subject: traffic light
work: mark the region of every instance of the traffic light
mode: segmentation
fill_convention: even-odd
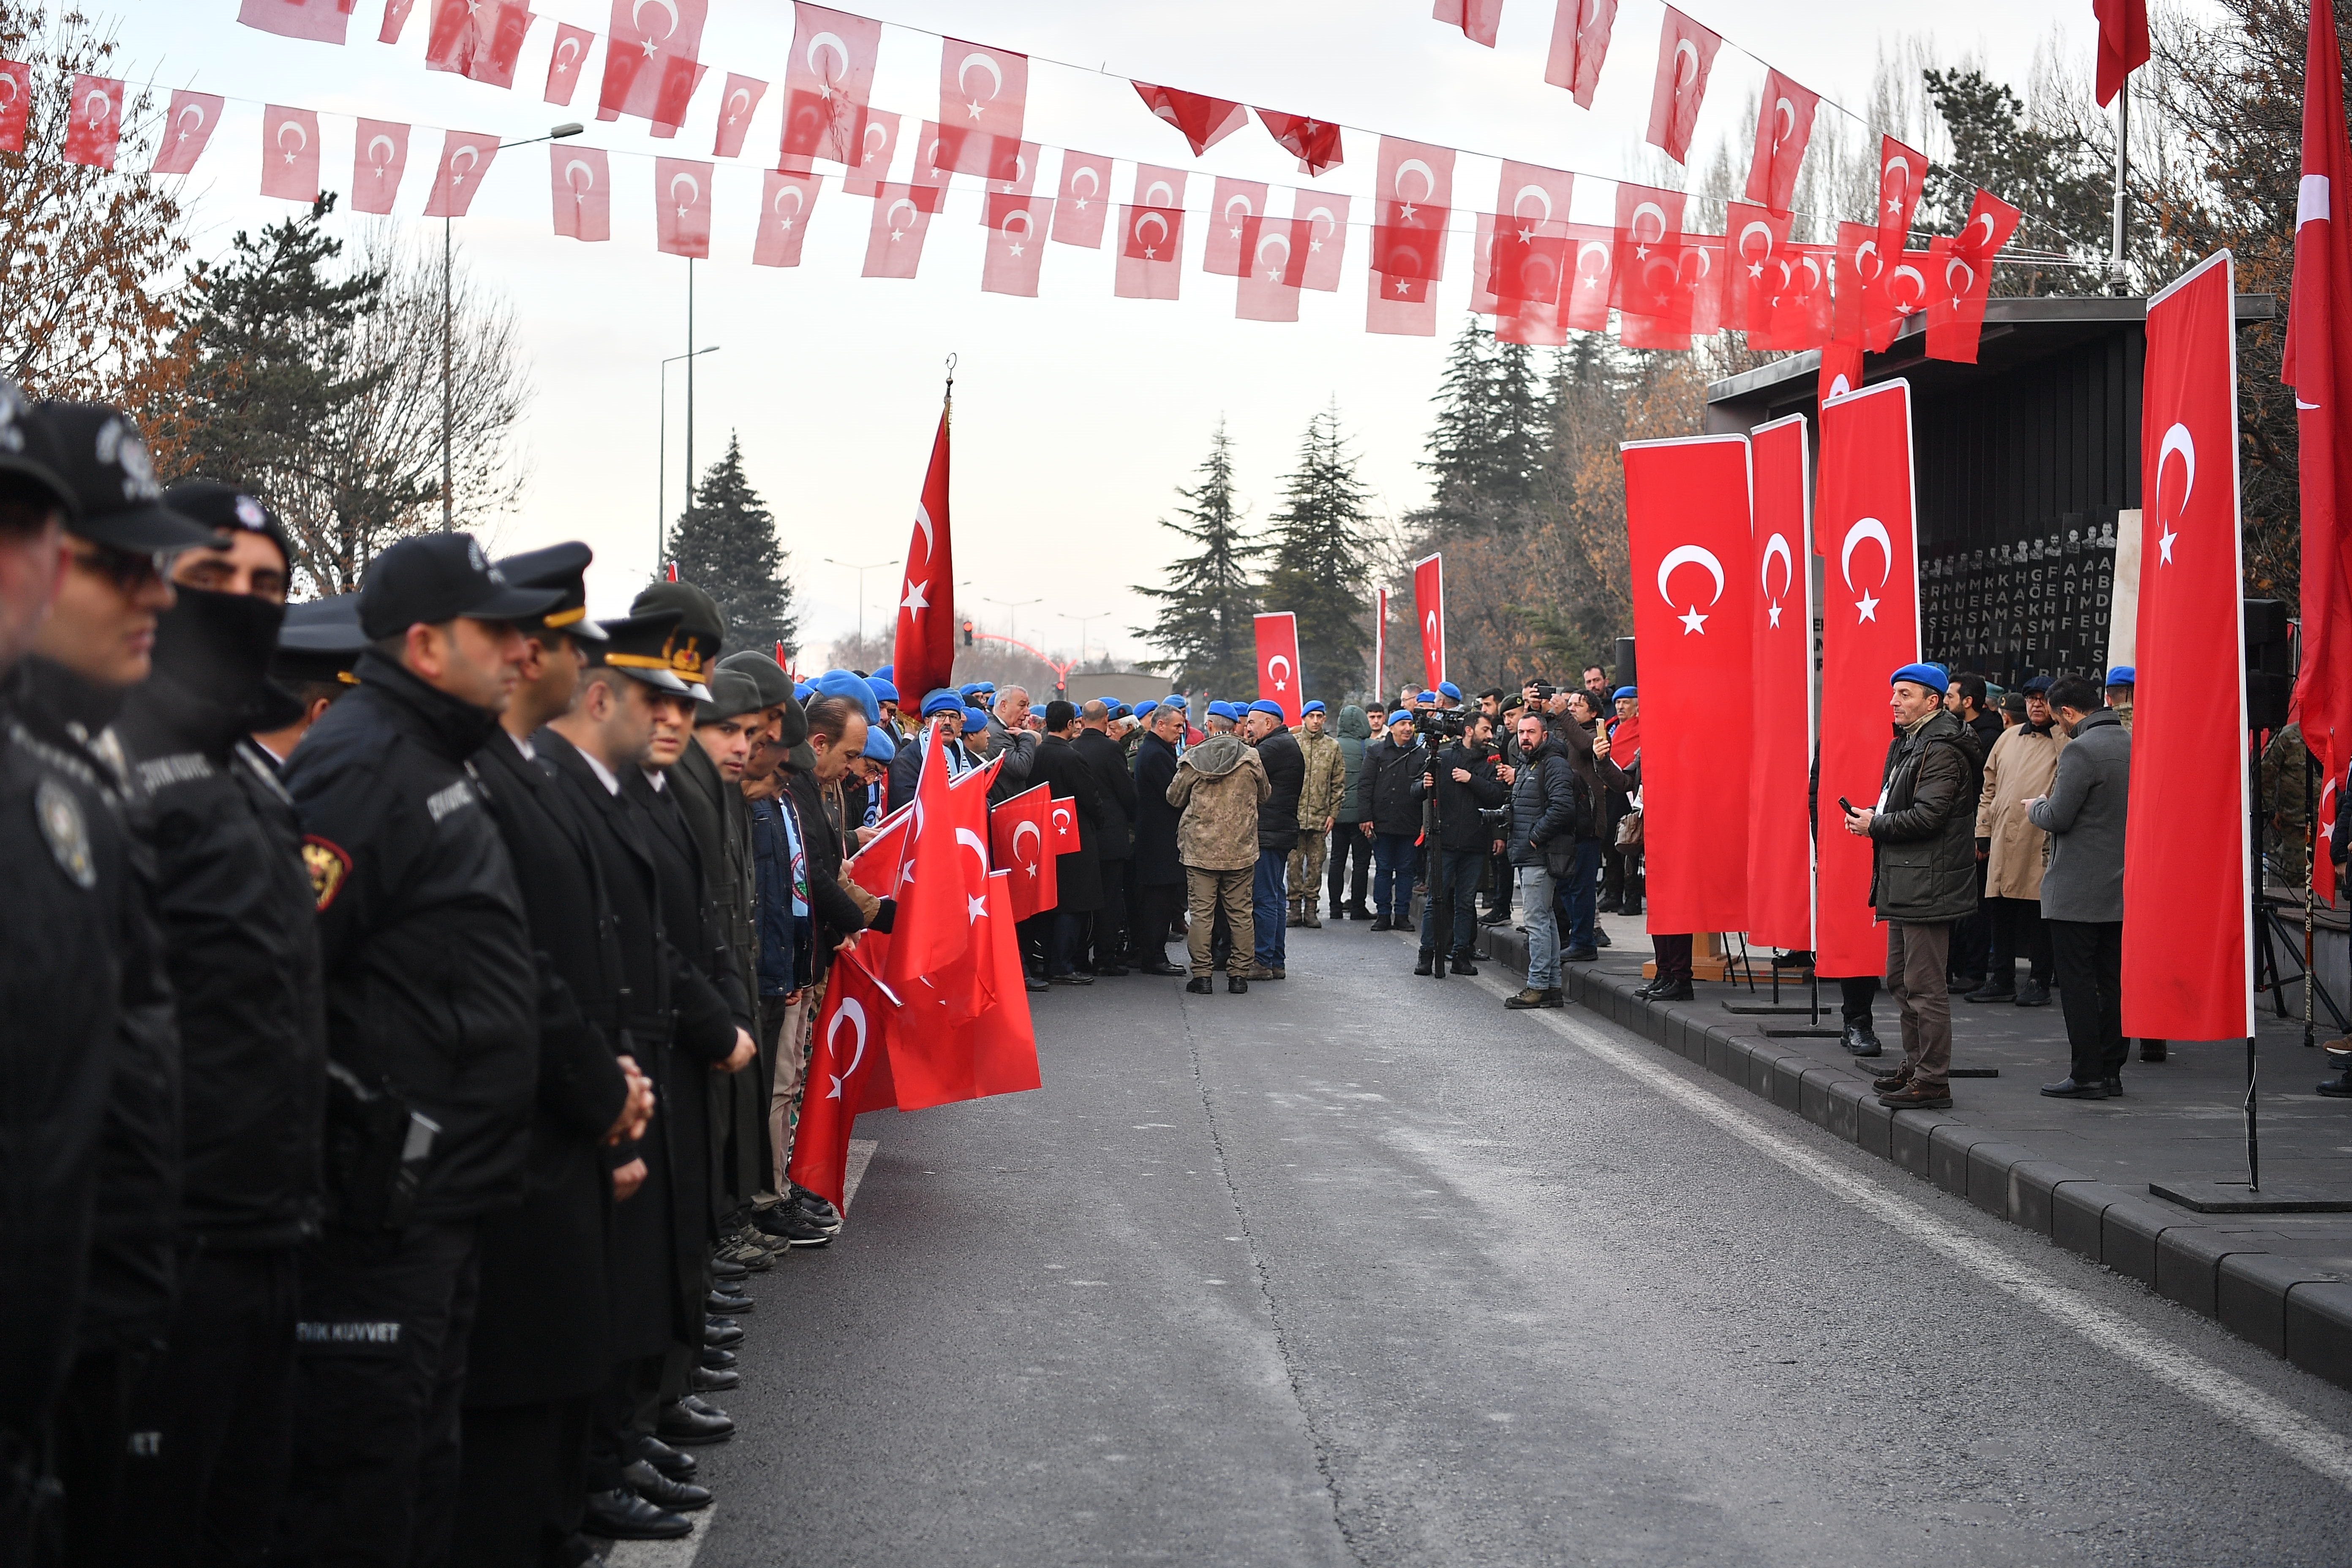
[[[974,647],[974,623],[967,618],[961,622],[962,642],[965,647]]]

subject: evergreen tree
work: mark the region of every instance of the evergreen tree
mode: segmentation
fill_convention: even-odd
[[[2021,101],[2008,87],[1973,69],[1927,69],[1923,74],[1926,89],[1953,139],[1952,167],[1933,170],[1923,197],[1920,225],[1958,233],[1979,185],[2020,208],[2019,247],[2074,252],[2087,259],[2104,256],[2112,199],[2112,162],[2074,139],[2032,124]],[[2034,268],[1997,268],[1991,289],[1999,294],[2040,294],[2103,291],[2107,282],[2096,267]]]
[[[1160,520],[1198,550],[1172,563],[1160,584],[1138,584],[1135,591],[1159,601],[1162,606],[1151,626],[1130,630],[1167,655],[1151,665],[1170,672],[1187,689],[1208,689],[1222,695],[1255,692],[1253,616],[1258,608],[1249,575],[1265,547],[1244,538],[1234,487],[1230,438],[1221,419],[1198,487],[1176,491],[1186,504],[1176,510],[1181,521]]]
[[[1464,531],[1517,528],[1534,497],[1537,475],[1545,465],[1550,416],[1533,352],[1525,345],[1498,343],[1474,316],[1455,342],[1437,394],[1438,413],[1423,468],[1433,474],[1433,505],[1413,518],[1435,540]]]
[[[1269,566],[1263,596],[1268,607],[1295,613],[1303,668],[1315,678],[1307,691],[1328,697],[1362,688],[1368,679],[1367,659],[1370,642],[1367,598],[1361,589],[1370,571],[1367,503],[1371,491],[1356,478],[1355,460],[1343,443],[1335,406],[1313,416],[1301,445],[1298,466],[1286,480],[1285,506],[1272,520]]]
[[[666,548],[682,580],[692,582],[710,594],[727,619],[725,640],[729,651],[748,647],[770,653],[780,641],[789,656],[798,653],[797,623],[792,586],[784,575],[787,554],[778,542],[773,518],[745,476],[738,437],[730,431],[730,446],[697,487],[694,504],[677,519]]]
[[[1475,492],[1489,480],[1495,424],[1490,399],[1494,339],[1475,315],[1466,319],[1463,331],[1454,341],[1434,400],[1439,411],[1428,442],[1428,456],[1420,466],[1431,472],[1440,500],[1454,489]]]

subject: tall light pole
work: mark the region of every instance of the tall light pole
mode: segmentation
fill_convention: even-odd
[[[861,657],[863,657],[863,614],[865,607],[863,593],[863,576],[866,571],[901,564],[898,557],[882,563],[852,563],[827,557],[822,559],[826,563],[857,573],[857,640]]]
[[[657,423],[656,555],[654,574],[660,575],[666,531],[666,523],[661,492],[666,487],[667,371],[668,366],[682,360],[689,361],[696,356],[719,352],[719,345],[710,345],[688,354],[673,356],[660,362],[660,412]],[[689,509],[691,496],[689,466]]]
[[[444,334],[441,383],[442,401],[442,425],[443,532],[453,530],[453,362],[454,358],[453,242],[451,217],[444,213]],[[578,122],[567,122],[552,127],[547,136],[499,144],[500,150],[572,137],[583,133],[584,126]]]
[[[1111,612],[1096,612],[1082,616],[1075,616],[1065,613],[1057,613],[1059,618],[1077,620],[1081,629],[1078,659],[1080,665],[1085,662],[1087,652],[1086,627],[1091,620],[1108,616]]]
[[[1017,609],[1044,602],[1042,597],[1024,601],[1010,602],[982,596],[982,601],[1006,609],[1008,613],[1008,637],[1017,637]]]

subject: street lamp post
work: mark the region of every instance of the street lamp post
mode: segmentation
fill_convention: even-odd
[[[666,488],[667,371],[671,364],[719,351],[720,345],[710,345],[688,353],[673,356],[660,362],[660,412],[657,423],[656,552],[654,574],[660,575],[666,526],[660,492]],[[690,455],[689,455],[688,481],[688,504],[690,510],[691,499]]]
[[[1086,626],[1094,619],[1107,616],[1111,612],[1096,612],[1082,616],[1075,616],[1066,613],[1058,613],[1058,618],[1076,620],[1080,626],[1080,647],[1078,652],[1078,662],[1083,665],[1087,653],[1087,642]]]
[[[857,573],[857,641],[860,657],[864,657],[863,616],[866,603],[863,595],[863,576],[866,571],[900,564],[898,557],[878,563],[856,563],[842,562],[830,557],[822,559],[826,563]]]
[[[1024,601],[1009,602],[982,596],[982,601],[1006,609],[1008,614],[1008,637],[1017,637],[1017,609],[1044,602],[1041,597]]]

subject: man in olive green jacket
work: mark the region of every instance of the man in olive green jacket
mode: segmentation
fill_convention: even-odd
[[[1319,929],[1318,903],[1328,836],[1345,785],[1345,767],[1338,741],[1327,733],[1326,706],[1319,700],[1305,704],[1301,727],[1295,734],[1304,757],[1304,775],[1298,811],[1299,842],[1290,854],[1287,870],[1288,925]]]

